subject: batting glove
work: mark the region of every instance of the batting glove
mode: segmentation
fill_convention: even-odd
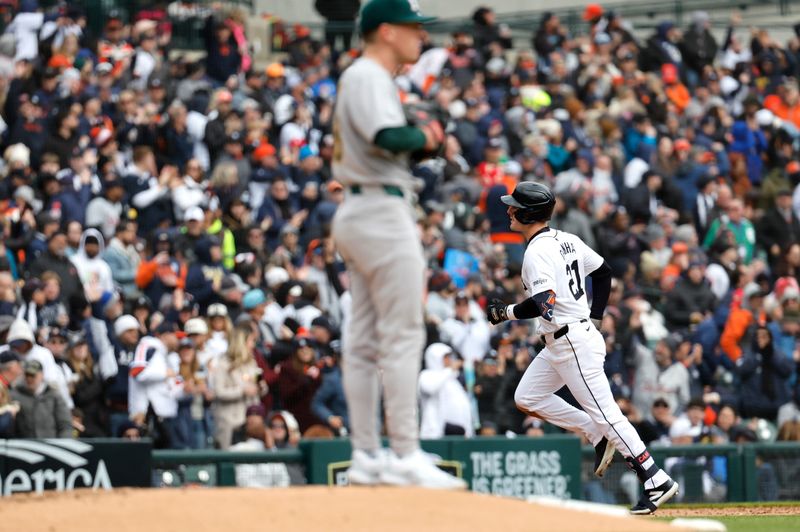
[[[487,319],[494,325],[509,320],[507,305],[499,299],[493,299],[487,307]]]
[[[591,321],[598,331],[602,330],[601,329],[602,324],[602,320],[600,319],[594,318],[590,318]]]

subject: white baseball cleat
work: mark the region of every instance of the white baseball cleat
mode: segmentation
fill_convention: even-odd
[[[380,472],[386,468],[386,453],[381,449],[376,451],[371,455],[363,450],[353,449],[351,464],[347,471],[348,480],[351,485],[375,485],[380,484]]]
[[[434,489],[441,489],[462,490],[467,488],[466,482],[439,469],[435,464],[431,456],[421,450],[417,450],[411,454],[401,458],[393,452],[389,452],[387,467],[380,473],[380,479],[383,484],[398,486],[416,486]]]
[[[679,484],[671,479],[652,489],[645,489],[643,494],[638,503],[630,509],[630,513],[637,515],[647,515],[655,513],[659,507],[672,498],[679,490]]]
[[[595,448],[595,470],[594,472],[596,476],[602,478],[613,460],[616,449],[615,449],[614,445],[609,442],[605,436],[601,440]]]

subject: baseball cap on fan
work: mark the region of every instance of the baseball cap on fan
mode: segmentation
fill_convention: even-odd
[[[420,13],[419,0],[371,0],[364,5],[361,11],[359,28],[362,34],[366,33],[377,28],[383,23],[396,24],[428,23],[436,20],[436,17],[425,16]]]
[[[186,222],[192,221],[196,221],[200,222],[204,221],[205,217],[202,208],[196,206],[188,209],[183,217]]]

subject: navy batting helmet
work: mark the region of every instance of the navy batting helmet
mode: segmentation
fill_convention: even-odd
[[[551,190],[544,185],[533,182],[522,182],[517,185],[511,195],[505,195],[501,197],[502,203],[518,208],[514,216],[520,223],[529,224],[536,222],[549,220],[554,209],[555,203],[555,198]]]

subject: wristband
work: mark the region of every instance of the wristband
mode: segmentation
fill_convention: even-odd
[[[506,308],[506,313],[508,320],[515,320],[517,319],[515,315],[514,314],[513,310],[516,305],[517,304],[511,304],[513,305],[508,305]]]

